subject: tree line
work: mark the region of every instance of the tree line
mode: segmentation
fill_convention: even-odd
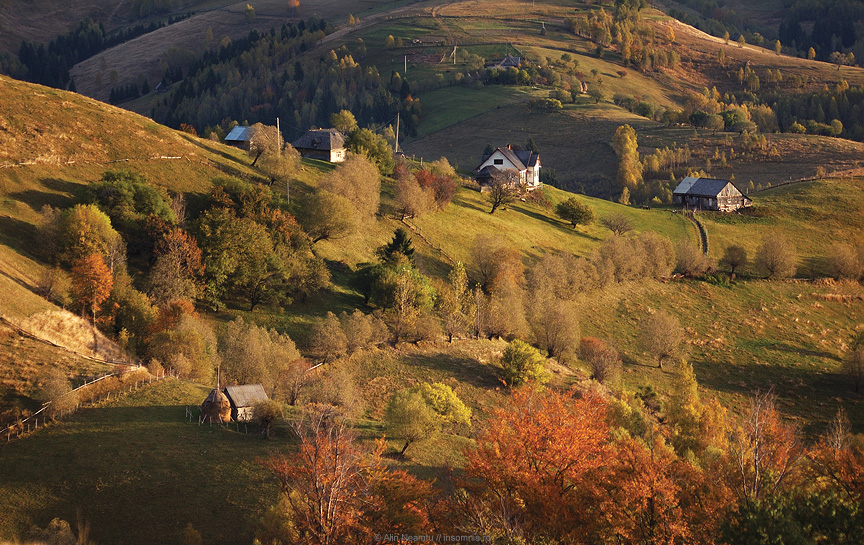
[[[167,22],[152,22],[147,25],[139,24],[108,34],[102,23],[89,19],[81,22],[72,30],[51,40],[48,44],[24,41],[19,46],[17,62],[9,57],[6,63],[0,63],[0,67],[3,73],[15,78],[57,88],[75,90],[68,71],[76,64],[93,56],[100,52],[135,38],[175,23],[192,16],[191,12],[186,14],[170,17]]]
[[[312,18],[263,33],[254,30],[245,38],[204,53],[189,67],[185,78],[154,106],[152,113],[154,119],[174,127],[184,122],[196,126],[202,135],[220,128],[224,131],[233,119],[270,123],[279,116],[291,139],[312,126],[326,126],[331,115],[349,109],[363,127],[384,127],[391,124],[399,112],[403,129],[408,135],[413,133],[419,120],[421,102],[410,95],[410,87],[403,76],[395,73],[385,77],[373,66],[364,68],[358,62],[365,54],[366,48],[361,38],[349,47],[343,46],[318,58],[296,58],[318,42],[332,27],[321,19]]]

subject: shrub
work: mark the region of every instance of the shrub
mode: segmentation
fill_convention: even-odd
[[[544,359],[537,350],[519,339],[515,339],[508,344],[501,359],[501,365],[503,369],[503,378],[509,386],[516,387],[528,382],[535,382],[542,385],[549,380],[550,376],[544,367]]]
[[[797,256],[795,248],[789,240],[783,235],[779,233],[773,233],[764,237],[756,255],[756,264],[758,269],[768,278],[785,278],[793,276],[796,272]]]
[[[690,241],[686,240],[682,240],[676,248],[677,262],[676,270],[685,276],[690,277],[695,277],[703,275],[711,269],[711,260],[697,245]]]
[[[587,205],[581,202],[575,197],[571,197],[566,200],[558,204],[555,209],[557,215],[572,225],[574,229],[579,225],[587,225],[594,221],[594,214],[592,209]]]
[[[603,341],[592,337],[587,337],[580,340],[580,358],[589,365],[593,379],[603,384],[607,384],[616,381],[620,376],[622,365],[622,361],[618,352],[614,347]]]

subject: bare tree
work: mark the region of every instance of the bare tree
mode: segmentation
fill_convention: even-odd
[[[254,167],[262,155],[266,153],[276,154],[281,147],[282,139],[276,127],[263,125],[262,123],[256,123],[249,128],[251,135],[249,142],[249,148],[248,152],[250,157],[254,157],[252,164]]]
[[[69,381],[63,373],[57,369],[51,369],[43,379],[39,395],[39,399],[44,403],[51,403],[46,410],[53,419],[63,414],[74,410],[79,402],[78,393],[73,391]]]
[[[601,220],[601,224],[612,231],[615,236],[620,236],[630,231],[634,228],[630,219],[626,216],[620,213],[616,213]]]
[[[790,241],[782,233],[773,233],[764,237],[756,255],[756,263],[759,270],[769,278],[785,278],[793,276],[796,272],[797,258],[796,250]]]
[[[711,259],[695,244],[689,240],[681,240],[676,248],[677,264],[677,270],[686,277],[695,277],[703,275],[711,269]]]
[[[603,384],[607,384],[616,380],[620,375],[622,367],[622,360],[617,350],[606,342],[598,339],[597,338],[583,338],[580,343],[580,359],[588,363],[593,379]]]
[[[832,275],[839,279],[845,279],[856,280],[864,274],[864,252],[864,248],[856,248],[850,244],[844,243],[836,243],[833,248],[829,259]]]
[[[641,320],[638,343],[641,348],[657,359],[658,367],[662,368],[664,360],[686,356],[685,332],[677,318],[664,311],[659,311]]]
[[[505,169],[499,171],[493,175],[487,190],[487,198],[492,207],[489,214],[493,214],[499,208],[515,201],[518,197],[520,192],[519,179],[519,173],[512,169]]]

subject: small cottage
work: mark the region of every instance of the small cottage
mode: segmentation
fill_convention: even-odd
[[[737,210],[744,207],[748,207],[752,204],[752,200],[741,192],[730,180],[690,177],[686,177],[678,185],[673,192],[673,203],[684,207],[705,210],[711,210],[728,212]]]
[[[241,149],[248,150],[250,141],[252,137],[252,132],[250,126],[242,126],[238,125],[233,128],[224,139],[224,143]]]
[[[345,146],[345,137],[342,133],[335,129],[314,129],[308,131],[298,139],[293,142],[292,146],[299,152],[302,157],[317,159],[334,163],[345,161],[347,154]]]
[[[475,169],[476,173],[475,177],[482,190],[489,185],[494,177],[504,170],[515,170],[519,176],[519,184],[528,190],[533,190],[540,186],[540,160],[538,154],[529,150],[515,150],[509,145],[505,148],[498,148],[492,153],[484,158],[480,165]]]
[[[242,385],[228,386],[223,390],[228,399],[230,404],[231,418],[236,421],[242,421],[247,422],[252,420],[254,406],[260,402],[269,400],[261,384],[252,384],[250,385]]]

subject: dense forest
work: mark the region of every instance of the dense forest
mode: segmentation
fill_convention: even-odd
[[[770,48],[778,38],[783,47],[799,56],[812,58],[830,62],[832,53],[852,53],[859,62],[864,54],[864,28],[861,24],[864,19],[864,4],[853,0],[798,0],[783,9],[783,19],[778,28],[766,27],[742,16],[733,9],[713,0],[679,0],[682,4],[699,14],[673,8],[668,11],[669,15],[686,23],[718,37],[730,37],[737,40],[740,35],[749,43]]]
[[[185,78],[153,107],[152,118],[173,128],[188,122],[205,134],[216,128],[228,129],[233,119],[272,124],[278,116],[291,137],[296,137],[311,126],[327,126],[331,115],[345,109],[350,110],[362,126],[386,126],[394,122],[397,112],[401,112],[403,128],[410,136],[419,120],[420,102],[412,97],[410,83],[397,72],[383,77],[374,66],[363,67],[356,61],[366,56],[366,46],[359,38],[350,49],[344,46],[315,58],[298,56],[312,47],[333,28],[322,19],[312,18],[263,33],[254,30],[245,38],[203,54],[190,67]]]
[[[76,64],[105,50],[145,34],[167,26],[164,22],[152,22],[148,25],[140,24],[110,34],[106,32],[102,23],[91,19],[80,22],[77,27],[66,34],[56,37],[46,45],[25,41],[21,43],[17,59],[7,54],[0,56],[0,72],[15,78],[57,88],[75,90],[74,83],[70,78],[69,70]],[[167,21],[169,25],[190,17],[193,13],[172,17]]]

